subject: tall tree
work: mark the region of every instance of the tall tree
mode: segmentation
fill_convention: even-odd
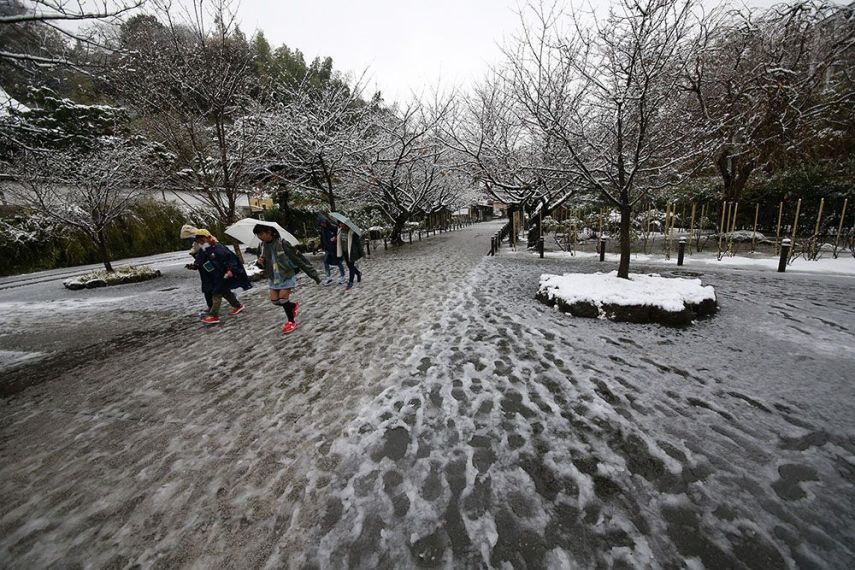
[[[270,164],[266,167],[273,179],[297,187],[320,202],[325,202],[331,210],[336,210],[336,197],[343,192],[341,186],[350,182],[349,169],[353,161],[369,143],[368,133],[372,126],[371,117],[377,110],[376,104],[362,101],[362,83],[356,82],[351,86],[340,78],[315,86],[308,75],[300,85],[286,89],[286,101],[269,113],[266,136]]]
[[[372,144],[353,166],[353,174],[365,184],[360,197],[368,205],[377,206],[392,225],[391,234],[392,243],[399,244],[403,242],[401,235],[405,224],[419,214],[429,214],[457,204],[466,186],[449,155],[451,151],[444,143],[441,136],[440,124],[450,109],[450,100],[427,105],[419,101],[413,101],[405,107],[376,113],[373,129],[374,133]]]
[[[101,138],[95,149],[78,149],[26,152],[19,157],[11,171],[14,181],[5,188],[15,202],[63,226],[78,229],[96,245],[106,270],[112,271],[110,247],[107,238],[107,230],[115,221],[128,212],[151,184],[154,174],[153,166],[163,156],[157,147],[137,141],[126,141],[110,137]]]
[[[633,207],[649,193],[677,182],[690,171],[700,152],[697,140],[702,133],[685,116],[681,102],[680,80],[697,47],[693,0],[622,0],[603,18],[596,18],[592,27],[586,28],[581,14],[531,9],[535,26],[523,21],[523,31],[515,49],[507,50],[508,65],[504,71],[527,118],[540,128],[543,140],[561,147],[553,156],[562,158],[551,167],[599,194],[620,211],[620,262],[617,276],[628,279],[630,260],[630,230]]]
[[[687,88],[695,95],[697,102],[695,117],[714,126],[715,164],[722,181],[722,199],[739,200],[753,172],[760,168],[770,170],[786,165],[794,159],[803,160],[811,151],[821,147],[828,135],[848,130],[851,138],[852,106],[855,101],[855,58],[855,19],[852,6],[839,6],[829,2],[809,0],[777,5],[759,14],[747,10],[726,14],[715,25],[705,29],[704,48],[686,72]]]
[[[258,83],[255,73],[255,61],[248,42],[236,25],[229,0],[193,0],[191,17],[180,18],[166,6],[157,5],[156,18],[137,19],[121,39],[127,43],[115,63],[110,79],[116,96],[136,112],[139,118],[136,124],[147,136],[164,144],[175,155],[178,174],[174,182],[181,188],[198,196],[216,215],[222,224],[231,224],[238,219],[238,199],[251,189],[256,180],[257,160],[261,153]]]

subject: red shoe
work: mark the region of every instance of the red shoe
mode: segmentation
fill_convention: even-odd
[[[287,334],[293,332],[296,328],[297,327],[297,323],[293,321],[288,321],[290,322],[286,322],[282,329],[283,334]]]
[[[236,315],[243,311],[245,308],[245,306],[246,305],[242,304],[237,307],[230,310],[228,314],[231,315]]]
[[[201,320],[203,324],[208,325],[219,324],[221,321],[219,317],[212,315],[208,315],[210,316],[203,317]]]

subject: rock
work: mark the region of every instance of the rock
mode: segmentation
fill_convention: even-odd
[[[65,287],[70,290],[81,290],[87,288],[84,284],[77,281],[67,281],[63,283]]]
[[[102,279],[95,279],[90,281],[86,282],[85,287],[88,289],[98,288],[105,287],[108,285],[106,281]]]

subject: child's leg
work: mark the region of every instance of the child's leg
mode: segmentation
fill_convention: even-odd
[[[325,254],[323,262],[325,274],[326,278],[329,279],[331,278],[331,269],[329,261],[326,254]]]
[[[233,308],[237,308],[241,306],[240,302],[235,295],[233,291],[230,290],[223,292],[223,296],[229,303]]]
[[[211,293],[205,291],[204,295],[206,303],[206,307],[210,310],[212,306],[213,301],[213,297]]]
[[[292,322],[295,320],[295,305],[290,300],[291,289],[282,289],[280,290],[270,290],[271,298],[271,302],[283,308],[289,321]]]
[[[349,284],[352,285],[356,276],[359,275],[359,279],[361,282],[361,276],[356,266],[354,261],[346,260],[349,271]]]
[[[337,262],[337,266],[339,271],[340,277],[340,278],[344,278],[345,276],[345,272],[342,259],[340,257]]]
[[[223,298],[221,294],[213,294],[212,297],[212,301],[211,308],[209,312],[211,316],[217,317],[220,309]]]

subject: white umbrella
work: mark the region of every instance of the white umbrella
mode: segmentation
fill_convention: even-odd
[[[226,228],[225,233],[246,245],[252,247],[257,247],[260,243],[260,241],[253,232],[253,228],[257,225],[261,225],[270,227],[276,230],[282,238],[292,245],[297,246],[300,242],[297,238],[276,223],[249,218],[245,218]]]

